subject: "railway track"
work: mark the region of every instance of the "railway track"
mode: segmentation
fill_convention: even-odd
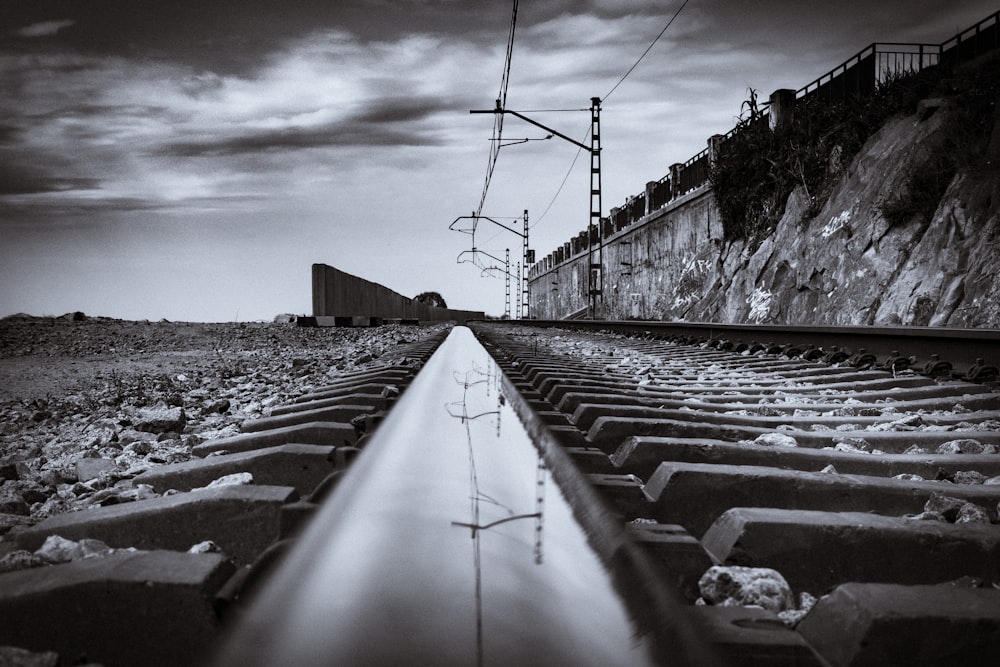
[[[58,651],[63,665],[86,659],[109,665],[436,664],[995,664],[1000,647],[1000,400],[988,340],[963,349],[956,335],[942,354],[892,341],[847,347],[845,335],[802,343],[753,340],[747,332],[699,342],[695,331],[674,332],[674,341],[644,323],[618,334],[485,323],[413,345],[412,364],[359,373],[244,424],[242,435],[199,444],[194,461],[160,468],[135,481],[178,494],[51,518],[15,536],[21,548],[34,549],[51,535],[144,549],[0,575],[0,616],[0,644]],[[253,472],[254,485],[190,491],[231,472]],[[211,538],[222,552],[187,553],[188,546]],[[722,604],[727,594],[758,606]]]

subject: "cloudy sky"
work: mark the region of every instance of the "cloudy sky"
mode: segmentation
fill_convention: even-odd
[[[60,314],[71,311],[133,319],[243,321],[311,311],[310,265],[324,262],[407,295],[438,290],[452,307],[504,312],[504,280],[458,260],[472,238],[448,229],[451,222],[479,208],[490,151],[493,117],[468,111],[492,108],[500,90],[513,2],[497,0],[155,0],[0,0],[0,313]],[[620,86],[615,86],[676,12],[684,0],[527,0],[519,4],[506,105],[583,142],[588,134],[590,97],[602,97],[604,213],[704,148],[707,136],[730,130],[750,87],[766,96],[776,88],[800,88],[874,41],[938,44],[997,10],[995,0],[690,0],[668,30]],[[509,225],[527,208],[539,259],[588,225],[588,157],[572,145],[557,138],[501,147],[481,213]],[[479,225],[476,246],[497,257],[520,254],[520,238],[490,223]],[[542,138],[545,133],[508,115],[504,139]]]

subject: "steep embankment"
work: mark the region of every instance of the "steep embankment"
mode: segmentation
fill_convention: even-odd
[[[813,216],[807,214],[809,202],[803,187],[791,193],[783,215],[773,233],[752,250],[745,241],[718,241],[699,249],[686,264],[684,295],[656,316],[666,319],[804,324],[885,325],[897,324],[969,327],[1000,327],[1000,176],[996,155],[988,155],[976,165],[963,167],[951,181],[932,215],[918,212],[902,216],[886,216],[886,202],[916,197],[927,170],[940,168],[935,156],[951,149],[961,98],[925,100],[916,114],[893,118],[874,134],[846,166],[831,165],[837,178],[826,204]],[[1000,143],[994,126],[991,148]]]

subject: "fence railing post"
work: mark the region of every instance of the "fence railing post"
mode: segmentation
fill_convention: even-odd
[[[644,215],[648,215],[654,211],[656,207],[655,207],[654,202],[655,190],[658,184],[658,181],[648,181],[645,186],[645,206]]]
[[[670,197],[671,201],[677,198],[680,194],[680,188],[681,172],[683,168],[683,163],[674,163],[669,167],[670,177],[670,190],[671,194]]]
[[[708,163],[710,168],[714,166],[720,150],[722,142],[724,139],[724,135],[718,134],[714,134],[707,140],[708,148]]]
[[[792,122],[794,115],[794,111],[796,91],[791,89],[777,89],[769,96],[769,126],[772,131],[788,126]]]

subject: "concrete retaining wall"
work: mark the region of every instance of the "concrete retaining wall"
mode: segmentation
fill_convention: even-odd
[[[381,285],[344,272],[324,264],[312,264],[313,317],[401,319],[428,321],[453,321],[464,322],[469,319],[484,319],[484,313],[480,311],[468,311],[433,307],[403,296]]]
[[[636,223],[607,235],[604,248],[605,285],[603,319],[654,318],[684,295],[684,281],[700,266],[699,257],[704,254],[703,262],[718,255],[717,243],[722,239],[721,220],[710,188],[706,185],[672,202]],[[533,317],[540,319],[563,319],[587,307],[589,301],[587,276],[588,258],[586,243],[571,245],[560,254],[558,263],[535,265],[529,279],[529,293]]]

